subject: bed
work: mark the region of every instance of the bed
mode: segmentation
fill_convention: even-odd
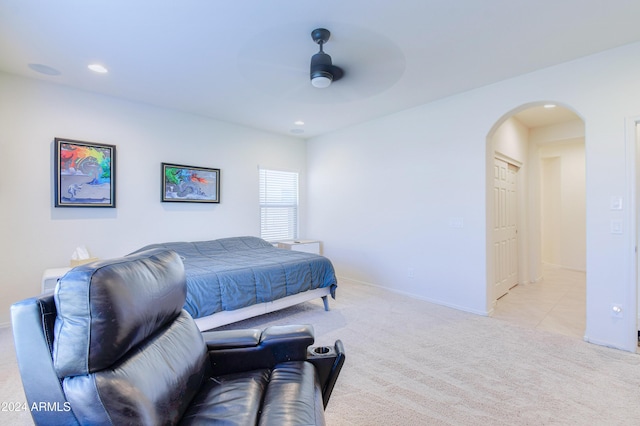
[[[214,240],[194,242],[172,242],[148,245],[135,252],[155,248],[165,248],[177,252],[184,262],[187,285],[187,294],[184,308],[195,320],[200,330],[207,330],[255,316],[274,311],[313,299],[322,298],[325,310],[329,310],[328,295],[335,299],[337,282],[333,265],[326,257],[315,254],[277,248],[265,240],[255,237],[233,237]]]

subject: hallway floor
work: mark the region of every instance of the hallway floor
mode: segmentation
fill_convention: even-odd
[[[543,273],[544,279],[534,284],[519,285],[511,289],[509,293],[497,301],[494,311],[493,318],[509,321],[531,328],[548,331],[583,339],[586,323],[586,286],[585,273],[577,271],[551,267],[545,267]]]

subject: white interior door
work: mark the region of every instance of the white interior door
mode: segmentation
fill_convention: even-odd
[[[507,293],[513,286],[517,285],[518,270],[517,229],[517,198],[516,193],[518,168],[496,157],[494,165],[494,221],[493,234],[495,269],[494,298],[498,299]]]

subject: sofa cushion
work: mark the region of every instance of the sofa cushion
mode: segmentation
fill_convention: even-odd
[[[269,426],[304,425],[325,425],[322,395],[315,368],[311,363],[304,361],[290,361],[278,364],[271,370],[260,369],[210,378],[204,385],[183,418],[181,425],[212,424],[222,424],[230,426],[258,425]]]
[[[57,314],[53,347],[53,357],[55,368],[59,377],[88,374],[110,366],[121,358],[124,354],[178,316],[185,302],[186,288],[184,269],[181,259],[176,253],[165,249],[153,249],[118,259],[93,262],[73,269],[60,279],[55,291]]]
[[[181,425],[212,424],[220,424],[232,426],[256,425],[258,418],[264,393],[268,384],[270,371],[264,369],[210,378],[206,381],[189,409],[183,417]]]
[[[322,394],[315,368],[311,363],[304,361],[291,361],[278,364],[273,369],[263,404],[263,408],[259,423],[260,426],[312,425],[325,425]]]

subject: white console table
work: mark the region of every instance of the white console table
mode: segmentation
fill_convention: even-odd
[[[43,274],[42,279],[41,292],[45,293],[53,291],[58,280],[60,278],[66,274],[71,268],[69,267],[63,267],[61,268],[56,268],[46,269]]]
[[[289,240],[278,242],[278,248],[280,248],[311,253],[317,254],[321,254],[320,241],[316,240]]]

